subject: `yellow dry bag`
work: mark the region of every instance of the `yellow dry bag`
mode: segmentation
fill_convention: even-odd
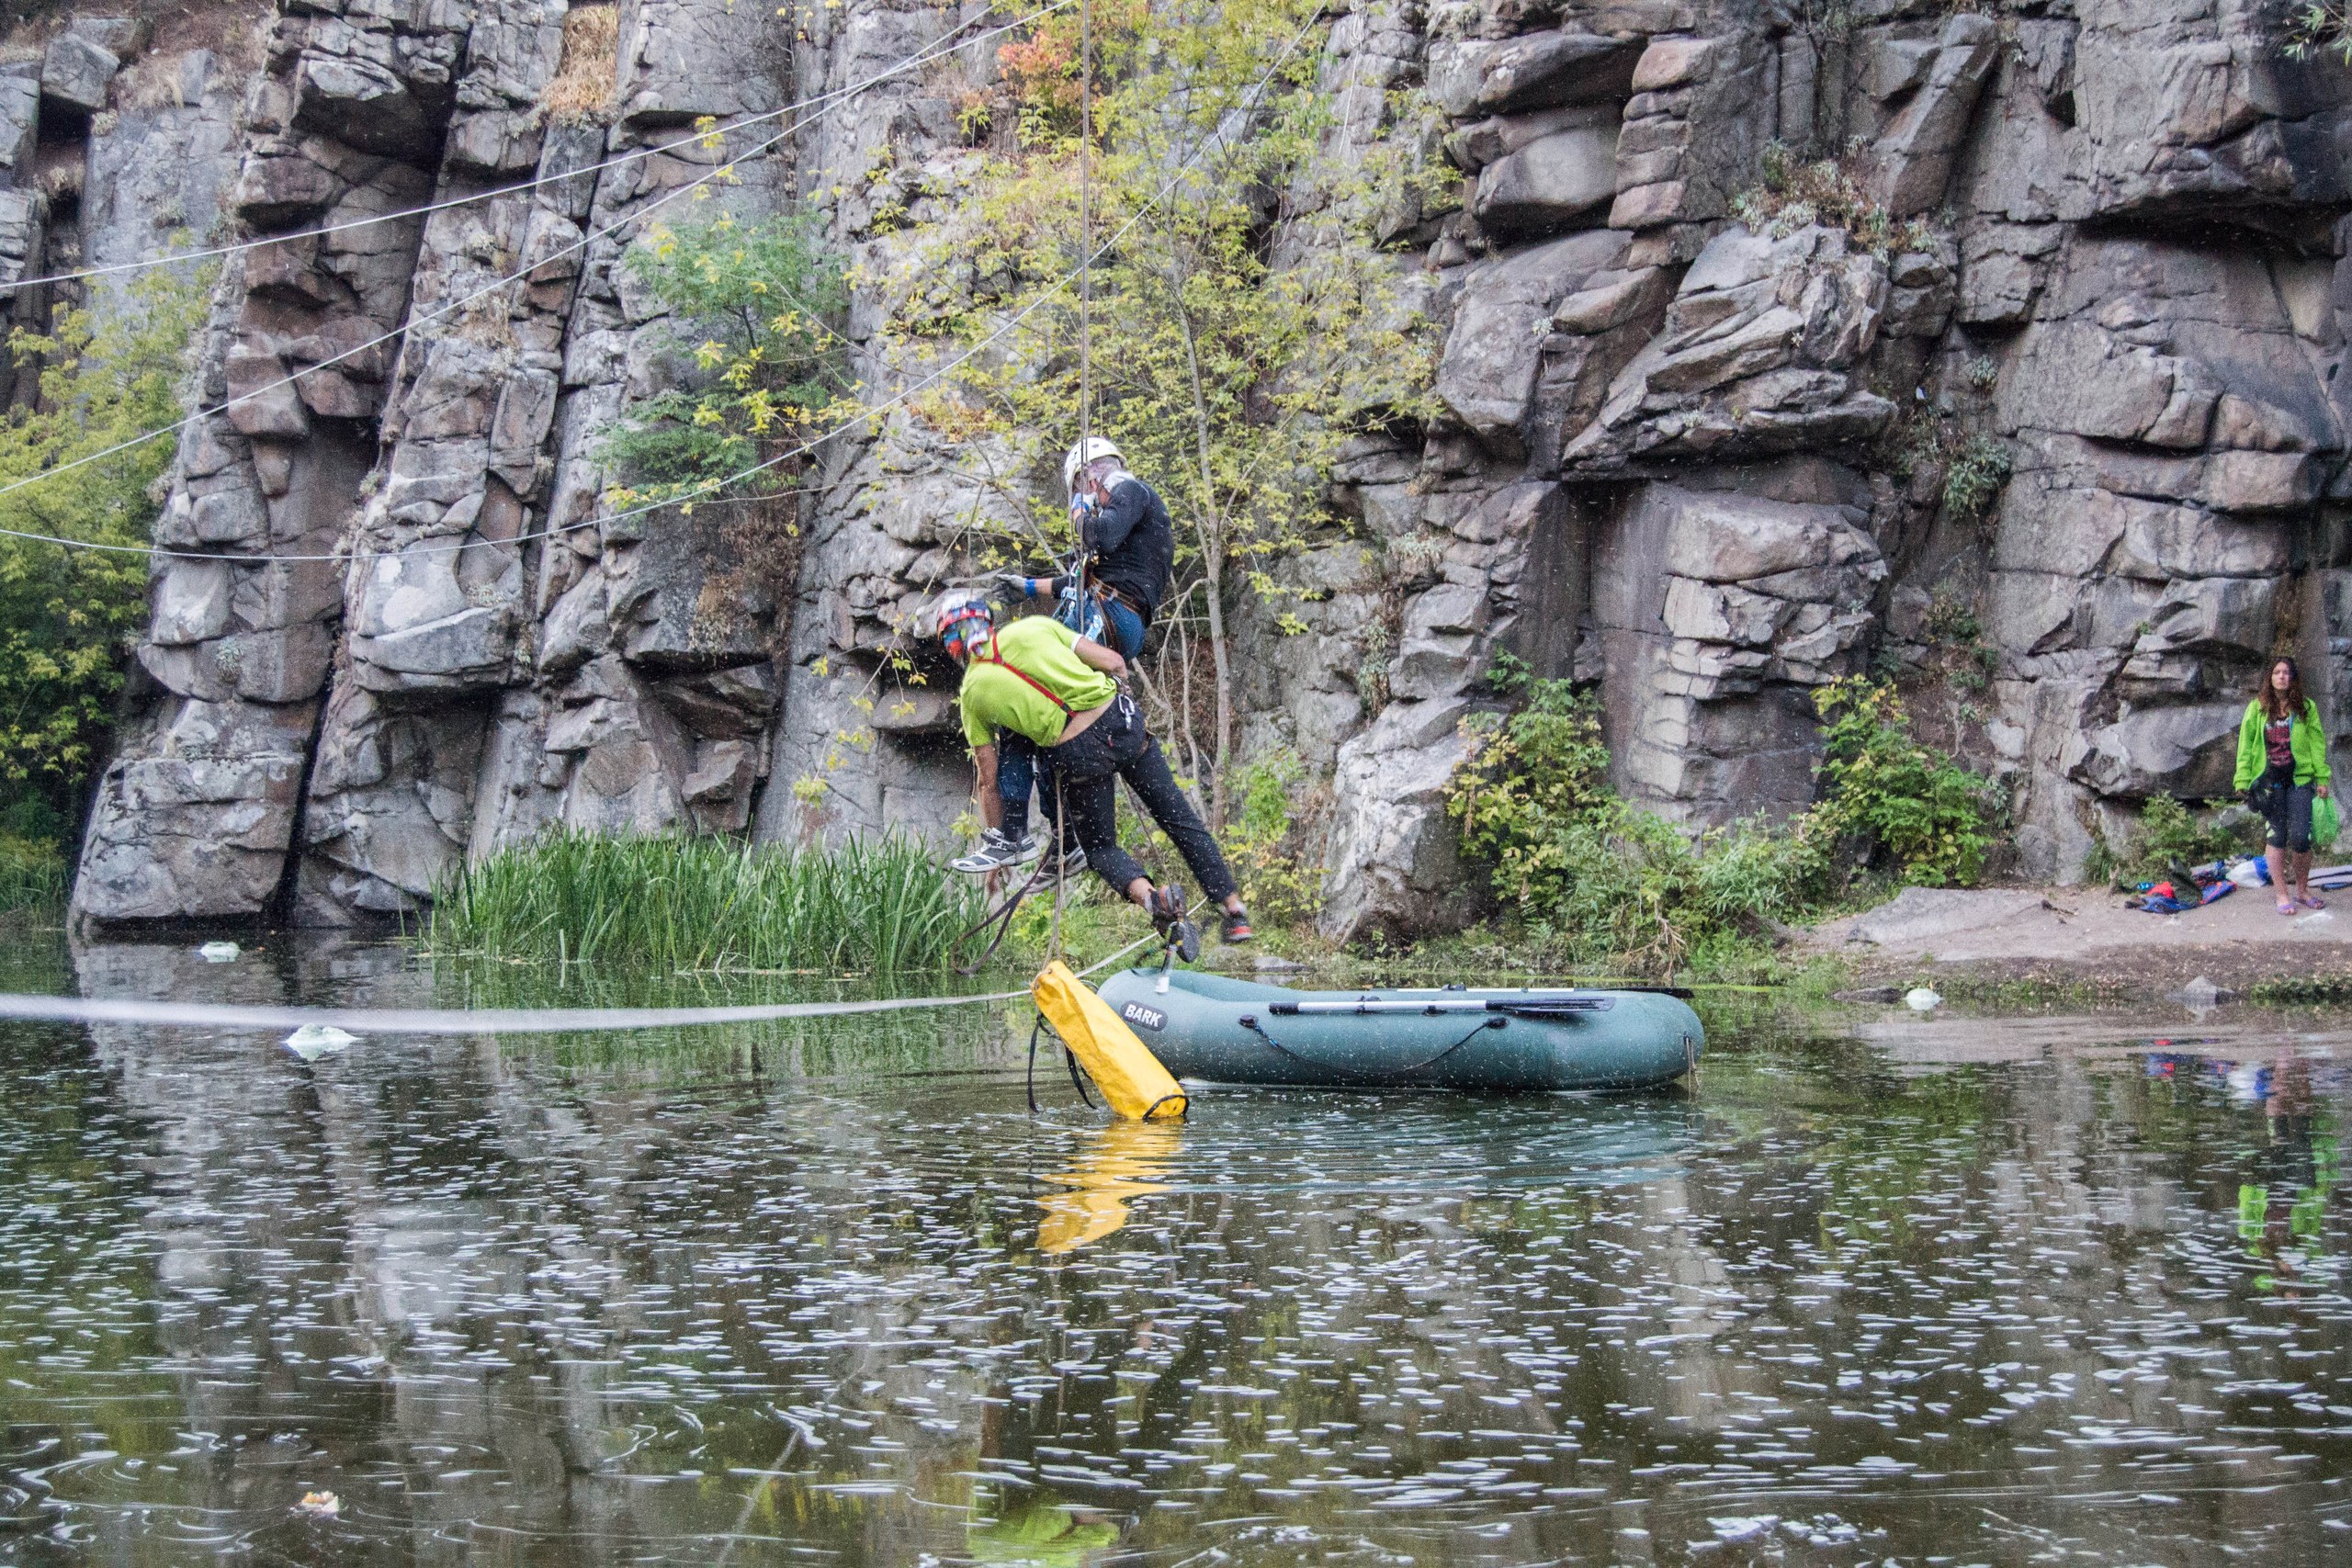
[[[1171,1120],[1184,1116],[1188,1100],[1175,1079],[1107,1004],[1059,961],[1051,962],[1037,976],[1032,991],[1039,1011],[1101,1090],[1114,1112],[1132,1120]]]

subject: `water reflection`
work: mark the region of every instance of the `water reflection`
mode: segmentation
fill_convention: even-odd
[[[1131,1199],[1168,1191],[1168,1186],[1159,1180],[1182,1148],[1182,1134],[1177,1124],[1116,1121],[1086,1136],[1068,1169],[1046,1178],[1047,1183],[1068,1190],[1050,1192],[1038,1200],[1045,1215],[1036,1240],[1039,1252],[1056,1256],[1101,1239],[1126,1224]]]
[[[979,1011],[644,1043],[370,1040],[307,1066],[262,1035],[13,1027],[0,1043],[0,1561],[698,1562],[1543,1562],[2324,1561],[2352,1543],[2352,1315],[2336,1150],[2352,1083],[2334,1043],[2290,1020],[2168,1046],[2101,1020],[1879,1040],[1727,1025],[1693,1094],[1634,1101],[1218,1094],[1182,1126],[1109,1126],[1075,1106],[1028,1117],[1005,1018]],[[413,1005],[483,981],[424,975],[384,950],[326,946],[215,966],[164,948],[83,953],[79,983],[109,994]],[[311,1491],[337,1495],[333,1519],[296,1511]]]
[[[1043,1568],[1067,1568],[1103,1560],[1104,1550],[1118,1543],[1122,1532],[1117,1523],[1100,1512],[1070,1506],[1044,1492],[1001,1484],[979,1493],[965,1538],[972,1561],[982,1563],[1036,1564]]]

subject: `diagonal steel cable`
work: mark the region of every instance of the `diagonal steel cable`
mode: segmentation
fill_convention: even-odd
[[[435,213],[582,178],[782,118],[832,99],[850,96],[921,62],[902,62],[871,76],[812,98],[718,125],[715,124],[673,141],[653,144],[557,175],[545,175],[470,194],[341,222],[263,236],[241,242],[0,283],[0,296],[44,285],[71,282],[238,254],[265,246],[324,237]],[[1051,4],[955,45],[961,49],[1023,27],[1080,0],[1052,0]],[[956,32],[970,24],[959,22]]]

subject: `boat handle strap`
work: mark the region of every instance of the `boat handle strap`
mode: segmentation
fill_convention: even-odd
[[[1319,1070],[1355,1076],[1366,1082],[1393,1081],[1401,1077],[1427,1069],[1463,1047],[1484,1030],[1504,1028],[1508,1021],[1501,1016],[1483,1018],[1459,1040],[1420,1062],[1389,1069],[1376,1074],[1315,1059],[1283,1045],[1250,1014],[1242,1014],[1238,1021],[1243,1029],[1256,1033],[1278,1053]]]
[[[1566,1013],[1607,1011],[1614,1007],[1614,998],[1605,996],[1583,998],[1556,997],[1533,999],[1497,998],[1479,1001],[1444,1001],[1428,1002],[1374,999],[1321,1002],[1274,1002],[1266,1010],[1273,1016],[1403,1014],[1427,1016],[1484,1012],[1528,1017],[1558,1016]]]

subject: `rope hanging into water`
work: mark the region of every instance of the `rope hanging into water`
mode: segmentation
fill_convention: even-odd
[[[1092,256],[1091,228],[1091,0],[1080,0],[1080,131],[1079,150],[1079,269],[1080,334],[1079,447],[1083,458],[1091,437],[1091,270]],[[1055,886],[1047,943],[1048,960],[1059,959],[1067,890],[1067,851],[1070,830],[1064,815],[1061,770],[1054,769],[1055,814],[1053,822]],[[1081,633],[1086,621],[1083,607],[1091,601],[1091,570],[1081,517],[1077,549],[1076,591]],[[1086,464],[1081,461],[1078,474],[1081,480]]]
[[[181,1002],[0,993],[0,1020],[230,1030],[291,1030],[308,1026],[332,1027],[364,1035],[470,1036],[487,1034],[535,1034],[701,1027],[942,1009],[1024,999],[1032,994],[1025,988],[980,994],[688,1008],[499,1010],[430,1009],[391,1010]],[[1156,933],[1136,940],[1078,974],[1083,980],[1158,939]]]

